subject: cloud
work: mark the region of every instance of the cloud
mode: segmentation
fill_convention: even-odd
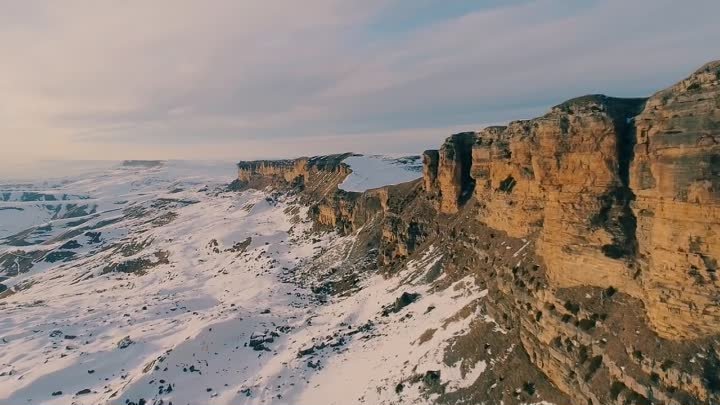
[[[646,95],[681,78],[703,63],[719,56],[720,28],[716,23],[720,2],[697,0],[691,5],[671,0],[603,1],[578,2],[561,0],[515,1],[451,1],[439,3],[425,0],[316,0],[285,2],[214,0],[205,2],[174,0],[72,1],[0,2],[0,91],[4,96],[0,109],[0,159],[5,161],[41,158],[105,159],[135,156],[164,158],[292,155],[335,150],[376,151],[421,148],[446,136],[448,131],[532,116],[569,97],[598,92],[621,96]]]

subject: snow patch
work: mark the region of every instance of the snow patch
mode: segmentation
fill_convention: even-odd
[[[363,192],[367,190],[411,181],[422,177],[422,162],[420,156],[415,156],[395,157],[384,155],[357,155],[346,158],[343,162],[350,166],[352,173],[338,186],[341,190],[355,192]]]

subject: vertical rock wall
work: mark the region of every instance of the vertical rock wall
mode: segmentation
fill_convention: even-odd
[[[641,258],[640,267],[649,309],[649,317],[654,327],[666,334],[682,337],[691,337],[719,332],[720,326],[720,284],[718,280],[718,261],[720,257],[720,61],[706,65],[685,80],[651,97],[644,111],[635,119],[638,137],[630,173],[631,186],[637,197],[632,209],[638,219],[637,236]]]
[[[453,135],[446,140],[439,151],[426,151],[424,157],[426,178],[424,179],[425,189],[437,198],[438,208],[441,213],[448,214],[457,213],[459,208],[471,195],[475,181],[470,175],[472,163],[472,149],[476,136],[475,132],[466,132]],[[434,167],[437,160],[437,168]]]
[[[473,189],[480,221],[513,237],[537,238],[537,253],[546,261],[548,278],[554,288],[584,286],[613,287],[642,300],[653,328],[662,336],[673,339],[694,338],[720,332],[720,286],[717,275],[720,252],[720,61],[702,67],[687,79],[649,99],[620,99],[597,95],[581,97],[556,106],[547,114],[536,119],[512,122],[506,127],[489,127],[480,132],[452,135],[438,152],[438,163],[435,169],[434,152],[426,152],[425,188],[432,199],[437,199],[440,213],[453,214],[462,206],[464,193]],[[470,150],[470,168],[467,163],[468,146]]]

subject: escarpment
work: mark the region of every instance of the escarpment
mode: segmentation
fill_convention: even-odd
[[[716,62],[706,65],[687,79],[649,99],[619,99],[602,96],[586,96],[560,104],[543,117],[510,123],[507,127],[490,127],[475,134],[470,175],[473,179],[480,222],[516,237],[537,237],[537,252],[548,266],[548,276],[555,287],[593,286],[617,288],[643,301],[650,321],[657,333],[670,339],[695,338],[720,332],[720,311],[716,273],[720,247],[718,210],[720,173],[720,101]],[[430,174],[438,179],[455,177],[455,166],[447,165]],[[425,179],[441,200],[452,187]],[[462,181],[456,181],[454,189],[462,188]]]
[[[399,259],[408,257],[420,244],[424,239],[433,215],[431,211],[426,210],[422,220],[407,221],[399,214],[425,200],[420,198],[422,187],[419,180],[405,184],[378,188],[361,193],[339,190],[338,186],[350,172],[349,167],[341,161],[353,154],[342,154],[290,160],[243,161],[238,163],[238,179],[231,185],[236,189],[252,188],[261,189],[267,187],[283,190],[291,190],[299,195],[303,202],[310,207],[309,214],[319,228],[335,230],[345,235],[364,227],[376,242],[369,241],[369,245],[382,244],[378,261],[380,265],[389,265]],[[366,226],[374,222],[374,226]]]
[[[638,219],[637,234],[640,255],[639,268],[648,306],[650,320],[657,330],[679,337],[692,337],[718,333],[720,326],[720,297],[717,270],[720,257],[720,84],[720,62],[713,62],[704,66],[685,80],[656,94],[648,101],[646,109],[636,118],[637,140],[630,172],[631,186],[637,197],[632,209]]]
[[[303,192],[303,195],[310,199],[320,199],[332,194],[337,190],[337,186],[349,173],[349,167],[341,161],[353,154],[345,153],[336,155],[318,156],[309,158],[305,157],[292,160],[271,160],[243,161],[238,163],[238,177],[233,186],[240,188],[256,188],[260,189],[269,186],[291,186]]]
[[[630,121],[643,107],[645,99],[620,99],[596,95],[574,99],[554,107],[548,114],[536,119],[512,122],[505,128],[490,128],[477,134],[478,141],[473,150],[473,176],[483,185],[476,187],[476,199],[481,203],[480,220],[515,237],[537,235],[539,252],[548,266],[548,276],[556,286],[596,285],[603,288],[622,285],[630,294],[637,295],[640,291],[635,280],[634,260],[636,255],[635,219],[629,205],[634,197],[628,183],[629,162],[634,140],[634,131]]]
[[[296,190],[312,205],[311,214],[318,223],[343,233],[372,230],[368,245],[378,249],[377,268],[391,273],[432,246],[443,251],[441,285],[471,275],[489,291],[481,312],[507,331],[506,340],[521,349],[508,355],[516,369],[491,366],[461,398],[533,403],[532,398],[512,393],[521,378],[532,379],[543,397],[576,404],[720,404],[720,284],[717,277],[720,254],[720,61],[709,63],[679,83],[650,97],[625,99],[596,95],[585,96],[557,105],[542,117],[450,136],[438,149],[423,152],[423,179],[355,194],[336,189],[349,170],[341,163],[346,155],[289,161],[240,163],[238,180],[246,186],[279,186]],[[454,396],[440,397],[440,402],[452,403]]]

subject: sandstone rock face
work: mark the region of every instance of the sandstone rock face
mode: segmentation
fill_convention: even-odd
[[[462,155],[465,145],[472,144],[470,176],[474,182],[474,194],[482,222],[511,236],[537,238],[537,251],[548,267],[547,276],[555,288],[584,286],[613,287],[642,300],[654,330],[663,337],[674,339],[695,338],[720,333],[720,285],[716,276],[720,251],[720,92],[720,63],[714,62],[703,67],[687,79],[649,99],[619,99],[596,95],[574,99],[557,106],[543,117],[510,123],[507,127],[489,127],[478,133],[451,137],[440,150],[437,171],[431,155],[426,153],[425,189],[439,200],[439,212],[456,213],[462,192],[467,189]]]
[[[439,154],[437,150],[428,150],[423,153],[423,184],[424,190],[428,193],[433,193],[437,186],[438,165],[439,159]]]
[[[532,120],[511,122],[507,127],[490,127],[479,133],[473,151],[471,176],[476,180],[475,197],[481,206],[480,217],[481,221],[514,237],[536,235],[539,239],[538,249],[548,265],[548,275],[557,287],[581,285],[622,286],[635,295],[640,293],[637,283],[633,281],[634,270],[631,264],[635,254],[634,218],[628,206],[632,196],[628,186],[629,152],[633,143],[633,132],[628,120],[639,112],[645,99],[620,99],[594,95],[571,100],[555,107],[545,116]]]
[[[260,177],[275,178],[284,180],[285,182],[289,182],[307,173],[307,158],[301,158],[294,160],[260,161],[238,162],[238,180],[245,182],[249,182],[255,178]]]
[[[299,158],[294,160],[260,161],[242,162],[238,163],[238,177],[235,189],[271,187],[276,190],[291,189],[295,191],[302,201],[310,206],[309,214],[319,228],[338,231],[341,235],[357,231],[364,227],[368,228],[367,232],[375,232],[379,244],[378,265],[389,265],[409,256],[427,237],[429,224],[435,216],[435,211],[424,210],[421,219],[410,220],[400,215],[404,210],[411,209],[421,201],[422,187],[420,180],[408,183],[374,189],[361,193],[339,190],[338,186],[350,172],[348,167],[341,161],[352,154],[342,154],[308,158]],[[439,159],[438,151],[429,151],[431,162],[426,154],[426,172],[428,167],[435,167],[434,174],[427,173],[427,177],[437,178],[437,166]],[[437,181],[433,180],[433,189]],[[452,165],[446,161],[446,166]]]
[[[383,188],[370,190],[364,193],[347,192],[338,190],[335,194],[321,200],[313,206],[311,213],[319,224],[327,228],[336,230],[343,234],[347,234],[357,230],[375,218],[378,214],[382,214],[386,212],[387,191]]]
[[[310,158],[304,157],[292,160],[273,160],[243,161],[238,163],[238,176],[237,181],[240,187],[260,189],[269,186],[285,186],[289,185],[304,191],[304,196],[318,200],[335,193],[337,186],[350,172],[349,166],[341,162],[352,154],[348,153],[340,154],[314,157]]]
[[[491,227],[505,231],[515,237],[525,236],[539,229],[542,225],[545,195],[539,184],[535,179],[531,161],[531,142],[510,142],[512,136],[507,127],[491,127],[483,130],[478,136],[472,151],[472,164],[471,175],[476,181],[475,193],[477,201],[483,208],[483,220]],[[520,128],[522,124],[515,123]]]
[[[319,156],[310,158],[304,157],[292,160],[276,160],[244,161],[238,163],[238,175],[235,188],[253,188],[260,189],[268,187],[293,189],[298,192],[303,202],[311,206],[310,212],[317,225],[329,229],[337,229],[343,232],[351,231],[356,221],[354,209],[358,199],[367,200],[367,197],[361,199],[360,193],[346,193],[338,190],[338,186],[350,172],[349,166],[341,162],[351,154],[349,153],[335,155]]]
[[[720,257],[720,62],[713,62],[704,66],[688,78],[650,98],[644,111],[636,118],[637,140],[630,172],[631,187],[637,197],[632,209],[638,220],[637,238],[644,289],[647,294],[648,315],[655,328],[664,334],[681,338],[700,336],[720,332],[720,285],[717,274]]]

